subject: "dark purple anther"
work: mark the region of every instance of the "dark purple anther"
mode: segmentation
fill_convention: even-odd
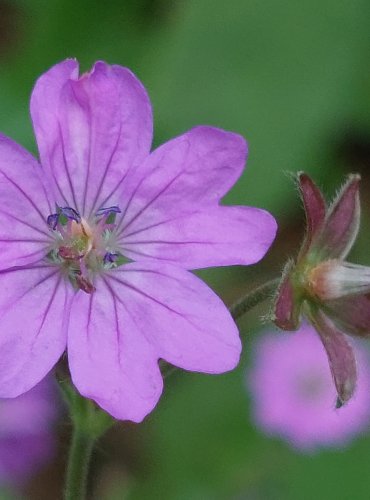
[[[104,260],[104,264],[110,263],[114,263],[117,259],[118,257],[118,253],[114,253],[108,252],[104,255],[103,262]]]
[[[95,215],[97,216],[95,217],[107,216],[107,217],[112,214],[121,213],[121,211],[119,207],[117,206],[113,206],[111,207],[103,207],[98,210]]]
[[[81,221],[81,218],[77,211],[70,207],[59,207],[59,214],[65,215],[64,216],[69,219],[75,221],[78,223],[82,222]]]
[[[59,214],[55,213],[56,214],[52,214],[47,217],[47,223],[49,227],[53,230],[55,230],[57,226],[59,217]]]

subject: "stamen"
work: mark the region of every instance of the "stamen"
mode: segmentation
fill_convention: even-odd
[[[113,263],[116,261],[119,255],[118,253],[112,252],[106,252],[103,259],[104,264]]]
[[[111,207],[103,207],[98,210],[95,215],[97,217],[103,216],[106,215],[108,216],[113,213],[121,213],[121,211],[119,207],[117,206],[113,206]]]
[[[59,214],[64,215],[67,219],[77,221],[75,222],[79,223],[81,222],[81,218],[77,211],[70,207],[60,207],[58,208]]]
[[[52,214],[47,217],[47,225],[53,230],[55,230],[57,226],[59,218],[59,214],[55,213],[56,214]]]

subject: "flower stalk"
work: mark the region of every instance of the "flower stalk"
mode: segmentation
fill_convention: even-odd
[[[114,419],[108,414],[96,406],[93,401],[85,398],[79,395],[68,382],[60,381],[60,386],[65,399],[68,404],[73,427],[72,438],[69,453],[67,466],[65,490],[64,496],[65,500],[85,500],[87,497],[88,477],[91,458],[94,446],[96,442],[114,423]]]
[[[94,440],[89,435],[85,433],[82,426],[75,424],[73,429],[73,433],[71,445],[69,452],[65,492],[65,500],[83,500],[86,498],[88,474],[90,461],[94,444]]]
[[[259,286],[246,294],[234,304],[229,308],[229,310],[234,320],[238,319],[260,303],[268,299],[269,298],[273,298],[277,288],[280,282],[280,278],[276,278],[268,281]]]

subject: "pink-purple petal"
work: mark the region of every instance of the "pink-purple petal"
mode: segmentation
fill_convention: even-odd
[[[227,308],[216,294],[198,278],[191,273],[171,265],[145,262],[124,265],[108,275],[110,284],[119,300],[126,306],[138,330],[142,332],[153,347],[157,356],[179,367],[189,370],[210,373],[220,373],[233,369],[238,364],[241,348],[241,344],[237,328]]]
[[[136,169],[127,176],[120,205],[123,212],[123,217],[118,229],[123,236],[169,219],[202,210],[217,205],[219,201],[234,184],[242,173],[246,161],[247,147],[245,140],[239,135],[210,127],[197,127],[178,137],[167,142],[156,150]]]
[[[0,290],[0,322],[1,326],[0,345],[1,358],[0,363],[0,397],[15,397],[27,391],[37,384],[53,367],[65,349],[66,343],[66,323],[69,301],[73,293],[71,288],[67,290],[66,285],[57,268],[36,263],[33,267],[16,268],[0,272],[1,285]]]
[[[152,116],[150,103],[144,87],[128,69],[117,66],[110,66],[102,62],[96,63],[91,72],[78,78],[77,62],[68,60],[51,69],[38,80],[31,101],[31,111],[43,165],[48,166],[49,174],[54,179],[56,202],[73,207],[83,215],[88,216],[105,204],[117,205],[117,198],[127,171],[145,158],[149,153],[152,137]]]
[[[71,311],[68,338],[68,354],[72,380],[81,394],[96,401],[99,405],[115,417],[139,422],[154,408],[162,392],[162,381],[157,359],[162,358],[182,368],[213,373],[223,372],[234,368],[238,362],[241,348],[237,329],[228,311],[219,298],[195,276],[183,270],[167,265],[159,267],[150,263],[131,263],[108,273],[98,282],[96,293],[89,295],[80,292],[74,299]]]
[[[41,178],[42,172],[41,167],[33,157],[21,147],[6,137],[0,135],[0,269],[21,265],[25,265],[37,261],[45,255],[45,249],[48,245],[50,240],[46,219],[50,212],[51,204],[47,196],[47,190],[48,186],[44,184]]]
[[[137,232],[133,231],[120,239],[120,244],[125,255],[136,261],[156,259],[177,264],[188,269],[193,269],[214,266],[241,265],[247,265],[255,263],[265,255],[275,236],[276,230],[276,222],[270,214],[260,209],[249,207],[221,207],[217,206],[200,212],[196,212],[168,220],[160,224],[153,225]]]
[[[54,201],[62,198],[63,205],[68,205],[70,201],[67,196],[68,192],[63,196],[61,192],[61,187],[64,184],[58,178],[61,174],[60,169],[63,168],[64,162],[59,119],[60,99],[61,90],[70,79],[76,79],[78,76],[78,62],[74,59],[68,59],[55,65],[45,73],[38,78],[35,85],[31,96],[30,107],[31,116],[40,156],[41,163],[45,171],[45,175],[50,176],[52,193]],[[54,168],[59,169],[58,173],[54,172]],[[61,186],[57,182],[61,182]]]
[[[156,353],[146,337],[146,332],[141,331],[131,314],[131,303],[125,297],[116,293],[116,288],[111,286],[110,281],[100,280],[95,293],[90,295],[80,292],[74,300],[71,312],[68,336],[68,356],[72,379],[79,392],[86,397],[94,400],[105,410],[118,419],[140,422],[155,406],[162,392],[163,384]]]

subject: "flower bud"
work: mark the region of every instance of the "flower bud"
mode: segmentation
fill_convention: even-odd
[[[321,263],[313,268],[308,274],[308,288],[310,293],[315,297],[323,301],[336,299],[347,296],[366,293],[370,292],[370,268],[368,267],[349,263],[344,261],[333,259]]]

